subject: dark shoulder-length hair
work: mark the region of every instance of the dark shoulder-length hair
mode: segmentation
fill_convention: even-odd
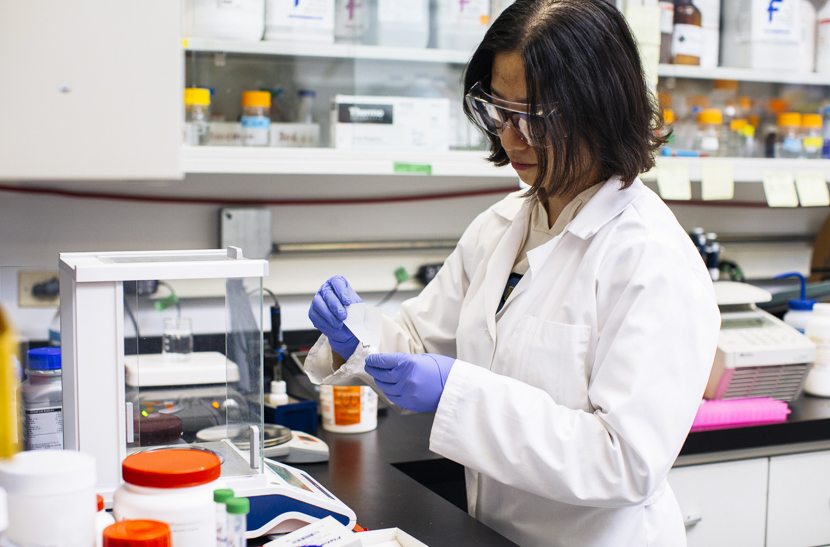
[[[529,112],[553,112],[548,115],[531,117],[530,130],[533,142],[546,142],[549,148],[537,148],[538,175],[527,195],[537,195],[543,199],[553,196],[571,196],[584,188],[593,169],[597,169],[602,181],[616,175],[621,178],[623,188],[630,186],[637,175],[654,167],[654,154],[666,140],[657,133],[664,123],[657,101],[647,86],[636,43],[622,14],[613,6],[602,0],[515,0],[491,26],[466,67],[464,76],[465,90],[470,90],[477,81],[487,85],[496,53],[519,52],[524,64]],[[487,133],[492,145],[489,160],[498,166],[508,165],[509,159],[498,137]],[[465,114],[474,121],[472,114],[465,103]]]

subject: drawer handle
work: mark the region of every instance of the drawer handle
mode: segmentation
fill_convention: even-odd
[[[702,519],[702,515],[697,513],[687,515],[684,519],[684,525],[686,528],[690,528],[698,524]]]

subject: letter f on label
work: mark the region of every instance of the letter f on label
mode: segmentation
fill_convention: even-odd
[[[773,13],[779,11],[777,7],[775,7],[775,3],[783,1],[784,0],[770,0],[769,6],[767,12],[768,10],[769,16],[769,22],[772,22],[773,18]]]

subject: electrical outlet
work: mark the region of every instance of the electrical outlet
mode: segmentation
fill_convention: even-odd
[[[57,307],[59,304],[59,295],[36,296],[34,290],[35,286],[43,287],[41,284],[47,283],[54,279],[59,279],[59,271],[24,271],[22,270],[18,272],[18,305],[21,309],[25,307],[32,308],[38,308]]]

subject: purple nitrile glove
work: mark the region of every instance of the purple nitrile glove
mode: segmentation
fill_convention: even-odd
[[[345,306],[357,303],[364,302],[351,287],[345,278],[341,276],[334,276],[325,282],[314,297],[309,312],[309,317],[315,327],[328,337],[331,348],[347,361],[359,343],[354,335],[343,323],[347,316]]]
[[[392,402],[403,408],[417,412],[433,411],[437,410],[439,401],[452,366],[456,362],[454,358],[436,354],[379,353],[370,355],[366,358],[365,371],[373,377],[378,388],[382,390]]]

